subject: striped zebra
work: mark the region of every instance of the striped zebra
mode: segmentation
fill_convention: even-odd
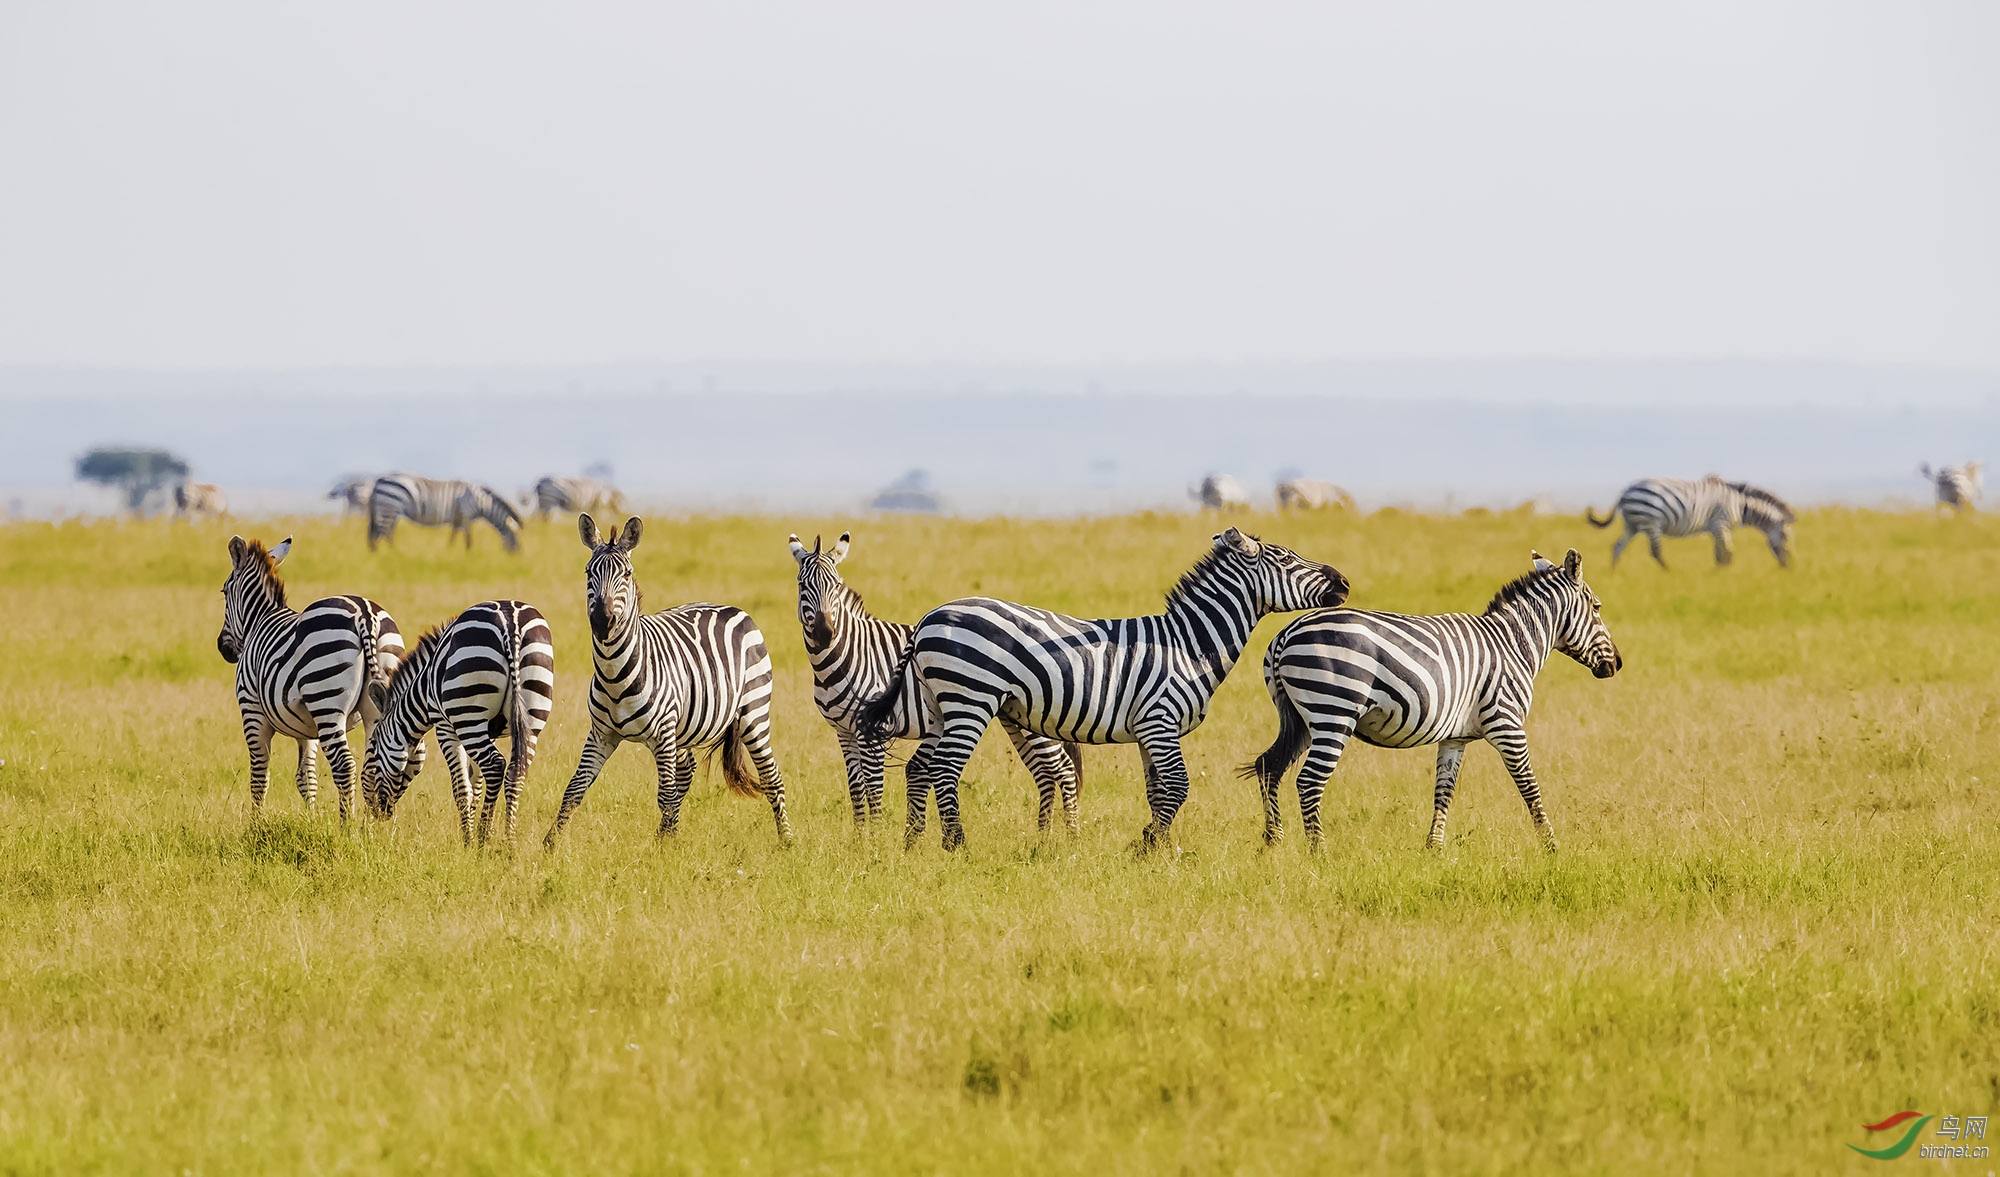
[[[1717,565],[1727,565],[1733,558],[1732,529],[1742,525],[1762,531],[1779,565],[1787,567],[1795,513],[1785,502],[1769,492],[1743,483],[1727,482],[1713,475],[1701,480],[1650,479],[1631,484],[1622,493],[1610,514],[1601,519],[1588,509],[1585,517],[1594,527],[1607,527],[1622,514],[1626,532],[1611,549],[1613,568],[1626,546],[1639,534],[1646,535],[1653,558],[1665,569],[1660,542],[1662,537],[1687,537],[1706,532],[1712,537]]]
[[[915,627],[883,620],[869,613],[860,595],[846,583],[836,569],[850,550],[851,534],[843,532],[830,550],[823,551],[819,536],[809,551],[795,534],[789,537],[789,549],[798,566],[798,608],[807,654],[813,670],[815,705],[834,730],[842,752],[854,821],[860,825],[881,815],[885,743],[860,736],[855,726],[862,707],[885,693],[900,654],[908,646]],[[1077,745],[1030,734],[1003,716],[999,721],[1038,787],[1038,828],[1049,829],[1056,799],[1060,797],[1066,828],[1077,830],[1082,753]],[[913,679],[905,678],[887,722],[889,739],[921,739],[934,725]]]
[[[1356,502],[1346,490],[1332,483],[1320,480],[1297,478],[1279,482],[1276,487],[1277,508],[1281,511],[1292,509],[1319,509],[1337,507],[1351,512],[1356,510]]]
[[[1969,461],[1960,466],[1940,468],[1934,471],[1927,463],[1920,467],[1920,475],[1933,483],[1935,495],[1935,510],[1941,512],[1948,508],[1955,514],[1975,509],[1974,500],[1981,496],[1982,462]]]
[[[1269,613],[1339,605],[1348,596],[1347,578],[1330,566],[1306,560],[1276,544],[1265,544],[1233,527],[1223,533],[1168,594],[1164,614],[1114,620],[1083,620],[988,598],[968,598],[937,607],[921,620],[892,677],[890,689],[865,709],[857,727],[872,738],[888,733],[908,677],[917,680],[926,707],[937,720],[909,765],[907,842],[922,835],[928,793],[934,788],[945,849],[963,845],[956,787],[985,727],[998,716],[1043,737],[1086,744],[1138,743],[1145,759],[1150,820],[1137,843],[1142,852],[1166,843],[1189,786],[1180,740],[1202,723],[1215,692],[1244,649],[1258,620]]]
[[[231,571],[223,586],[225,621],[216,641],[220,655],[237,666],[236,695],[250,760],[253,809],[261,810],[268,783],[270,741],[278,734],[299,742],[297,787],[306,804],[315,801],[317,789],[314,749],[323,744],[334,777],[343,818],[351,811],[354,760],[345,734],[358,724],[371,727],[379,715],[365,695],[368,682],[385,682],[404,652],[400,631],[385,609],[360,595],[325,598],[296,611],[288,608],[284,586],[275,570],[293,547],[290,536],[267,552],[261,543],[236,536],[230,540]]]
[[[769,717],[773,670],[763,635],[747,613],[731,606],[693,603],[645,615],[630,555],[641,537],[642,521],[635,516],[605,537],[587,513],[578,517],[579,535],[592,554],[586,566],[586,600],[593,638],[594,671],[588,699],[592,728],[544,845],[553,846],[611,753],[624,741],[636,741],[651,750],[657,770],[661,837],[676,833],[681,802],[692,783],[697,750],[720,748],[724,782],[738,795],[766,797],[781,840],[792,839],[782,778],[772,750]]]
[[[1252,503],[1247,491],[1238,480],[1227,474],[1206,476],[1198,486],[1189,490],[1190,497],[1196,500],[1203,510],[1230,511],[1251,509]]]
[[[372,552],[380,540],[391,540],[399,519],[405,518],[424,527],[450,526],[449,542],[463,532],[467,549],[471,547],[471,524],[482,519],[494,528],[509,552],[517,550],[521,517],[504,496],[488,487],[457,480],[432,479],[406,474],[391,474],[377,479],[370,490],[368,546]]]
[[[1438,744],[1433,818],[1427,844],[1442,849],[1446,820],[1466,742],[1483,738],[1499,752],[1547,849],[1557,848],[1531,764],[1524,727],[1536,676],[1552,650],[1563,652],[1604,679],[1622,669],[1622,658],[1602,620],[1599,601],[1581,578],[1579,554],[1571,548],[1560,567],[1533,553],[1533,571],[1503,587],[1481,615],[1414,616],[1350,609],[1323,610],[1295,620],[1278,633],[1264,659],[1264,681],[1280,718],[1275,743],[1242,771],[1258,780],[1265,811],[1267,845],[1283,839],[1278,793],[1284,774],[1303,752],[1307,754],[1296,784],[1307,839],[1315,850],[1322,844],[1321,795],[1350,737],[1390,749]]]
[[[370,514],[370,499],[375,478],[354,478],[341,481],[328,491],[327,499],[342,502],[342,515],[359,514],[366,516]]]
[[[600,510],[624,513],[625,501],[621,491],[607,482],[586,478],[564,478],[549,476],[538,480],[533,490],[534,508],[537,516],[546,519],[555,513],[571,514]]]
[[[361,777],[364,798],[375,816],[387,819],[425,762],[423,735],[434,726],[450,777],[465,844],[473,843],[476,783],[484,783],[483,805],[478,808],[477,839],[484,845],[504,785],[506,841],[514,841],[521,785],[553,706],[554,658],[550,625],[535,607],[512,599],[475,604],[442,626],[422,635],[388,683],[372,682],[366,690],[374,710],[381,716],[368,736]],[[503,757],[494,741],[503,733],[511,735],[511,757]]]
[[[199,515],[220,517],[228,514],[228,502],[226,496],[219,487],[213,484],[182,482],[174,488],[174,501],[176,513],[186,519]]]

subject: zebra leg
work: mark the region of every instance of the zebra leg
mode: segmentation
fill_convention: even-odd
[[[1651,554],[1659,566],[1664,570],[1668,567],[1662,555],[1661,534],[1657,531],[1650,531],[1646,533]]]
[[[756,769],[764,795],[771,808],[778,837],[785,842],[790,843],[794,836],[788,813],[783,781],[771,743],[768,708],[761,704],[754,708],[739,712],[737,736]]]
[[[1639,533],[1628,522],[1625,533],[1614,544],[1611,556],[1611,566],[1614,570],[1623,551]]]
[[[905,845],[906,849],[917,841],[925,831],[931,788],[931,776],[937,757],[937,735],[928,733],[920,741],[917,751],[907,760],[904,771],[906,786],[906,822]]]
[[[882,758],[878,747],[870,765],[870,749],[860,737],[849,731],[837,730],[837,740],[840,747],[845,770],[852,817],[857,826],[865,825],[878,809],[882,775]],[[871,806],[870,788],[871,773],[875,799]]]
[[[1323,847],[1324,837],[1321,813],[1321,803],[1326,784],[1335,770],[1359,720],[1359,715],[1337,713],[1316,717],[1321,721],[1313,726],[1310,744],[1295,783],[1301,809],[1302,825],[1310,849],[1316,853]]]
[[[317,741],[308,739],[298,741],[298,758],[295,782],[298,791],[305,804],[310,805],[315,800],[317,791]]]
[[[1733,548],[1730,529],[1725,526],[1717,526],[1711,530],[1714,548],[1715,560],[1718,566],[1726,566],[1733,561]]]
[[[268,785],[271,729],[269,724],[262,716],[245,710],[241,718],[250,764],[251,775],[250,786],[254,813],[260,815]]]
[[[326,754],[337,793],[340,818],[344,821],[349,819],[354,806],[356,766],[346,734],[346,712],[319,717],[319,745]]]
[[[493,816],[506,780],[506,760],[482,723],[477,734],[462,742],[463,755],[470,759],[478,774],[477,781],[483,786],[477,830],[478,843],[483,846],[489,841]],[[469,779],[467,783],[467,800],[469,804],[474,796],[473,781]]]
[[[610,753],[617,747],[617,737],[593,726],[580,758],[579,764],[567,786],[556,818],[544,840],[544,849],[552,849],[557,838],[562,832],[590,786],[594,783]]]
[[[963,772],[985,729],[992,717],[990,713],[959,712],[944,719],[935,752],[929,759],[930,770],[927,774],[935,794],[941,829],[941,844],[947,852],[962,848],[964,840],[959,807],[958,788]]]
[[[653,748],[658,783],[657,801],[661,814],[660,824],[656,833],[657,837],[664,838],[676,835],[678,830],[679,810],[687,788],[681,777],[681,759],[687,759],[692,767],[692,750],[682,750],[673,735],[666,735]]]
[[[1066,828],[1074,832],[1077,828],[1075,773],[1065,744],[1026,731],[1016,725],[1003,720],[1003,727],[1021,760],[1035,781],[1038,796],[1037,829],[1048,832],[1058,796],[1062,796]]]
[[[1451,803],[1466,744],[1464,740],[1449,740],[1439,743],[1436,764],[1436,781],[1434,795],[1434,815],[1427,843],[1428,849],[1439,850],[1445,849],[1445,830],[1448,811]]]
[[[1525,731],[1519,728],[1507,728],[1497,731],[1487,731],[1486,738],[1499,752],[1525,803],[1545,849],[1553,853],[1557,848],[1557,841],[1541,800],[1539,787],[1530,762]]]
[[[1188,773],[1180,746],[1177,725],[1170,721],[1157,721],[1134,731],[1147,762],[1148,773],[1147,790],[1151,821],[1141,832],[1136,849],[1142,855],[1171,842],[1171,826],[1187,796],[1189,785]]]

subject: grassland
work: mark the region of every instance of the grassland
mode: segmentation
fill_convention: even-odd
[[[966,852],[902,849],[899,823],[853,830],[833,738],[812,709],[784,538],[856,522],[812,518],[651,521],[635,561],[651,607],[704,598],[741,604],[762,621],[778,665],[776,732],[800,838],[781,849],[762,803],[732,798],[704,771],[673,843],[656,843],[650,763],[632,748],[615,757],[556,854],[538,847],[586,730],[582,550],[568,524],[533,526],[517,558],[484,533],[470,555],[414,528],[371,558],[356,523],[247,521],[233,529],[299,541],[285,568],[294,599],[366,591],[414,630],[481,598],[518,595],[548,612],[557,633],[559,705],[529,780],[519,852],[462,850],[435,758],[392,824],[341,828],[330,799],[302,808],[282,749],[266,818],[252,822],[229,668],[214,653],[228,526],[110,523],[0,529],[0,1059],[0,1172],[1001,1172],[1006,1171],[1829,1172],[1876,1166],[1842,1147],[1891,1110],[2000,1115],[2000,841],[1991,800],[2000,777],[2000,525],[1821,510],[1802,519],[1795,568],[1779,571],[1752,536],[1723,571],[1694,540],[1670,547],[1671,574],[1639,558],[1607,571],[1608,536],[1576,521],[1513,516],[1256,518],[1249,526],[1346,570],[1358,605],[1417,611],[1475,609],[1538,548],[1580,547],[1628,666],[1605,683],[1559,657],[1544,672],[1530,735],[1563,851],[1544,857],[1492,750],[1469,752],[1446,854],[1426,854],[1430,754],[1352,748],[1329,790],[1329,847],[1315,859],[1297,837],[1266,854],[1254,788],[1232,774],[1274,730],[1255,667],[1270,621],[1187,748],[1195,785],[1173,853],[1136,861],[1125,849],[1145,819],[1135,752],[1093,751],[1079,836],[1035,834],[1031,783],[994,735],[967,774]],[[980,591],[1092,616],[1150,611],[1215,527],[1190,517],[1056,522],[864,519],[844,571],[882,615],[908,619],[948,596]]]

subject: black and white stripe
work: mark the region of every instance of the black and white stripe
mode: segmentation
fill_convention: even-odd
[[[236,695],[250,758],[252,807],[261,809],[268,783],[270,743],[275,735],[288,736],[299,743],[297,789],[309,805],[317,795],[315,748],[323,744],[334,777],[343,818],[351,811],[354,760],[345,734],[357,724],[371,725],[378,716],[364,693],[368,682],[384,682],[400,660],[403,645],[399,629],[385,610],[363,596],[322,598],[295,612],[287,606],[284,586],[274,570],[293,546],[289,537],[267,553],[261,543],[235,536],[228,545],[233,567],[223,587],[225,618],[216,644],[222,657],[237,666]]]
[[[697,750],[720,748],[724,781],[737,794],[766,797],[780,838],[792,838],[783,783],[772,749],[769,720],[773,670],[764,637],[747,612],[727,605],[691,604],[645,615],[630,555],[640,540],[642,521],[635,517],[603,538],[588,514],[578,519],[580,537],[592,553],[586,567],[586,598],[593,639],[594,671],[589,694],[591,732],[545,844],[553,845],[611,753],[624,741],[636,741],[651,750],[657,770],[661,837],[677,831],[680,805],[692,781]]]
[[[545,519],[555,513],[572,514],[601,510],[622,513],[625,509],[625,498],[616,487],[604,481],[586,478],[565,478],[550,476],[537,480],[533,494],[536,515]]]
[[[934,787],[945,848],[963,845],[956,787],[987,724],[1001,716],[1035,735],[1086,744],[1138,743],[1146,760],[1150,821],[1140,836],[1142,850],[1166,841],[1189,786],[1179,741],[1202,722],[1215,692],[1244,649],[1258,620],[1269,613],[1337,605],[1346,599],[1348,582],[1338,571],[1229,528],[1168,594],[1166,613],[1136,618],[1089,621],[988,598],[967,598],[938,607],[921,620],[887,693],[869,706],[858,723],[865,734],[885,733],[901,700],[905,676],[916,679],[938,727],[928,732],[910,766],[907,837],[914,840],[924,828],[927,793]]]
[[[1279,714],[1279,733],[1273,745],[1244,770],[1258,779],[1265,810],[1267,844],[1283,838],[1278,796],[1283,774],[1305,752],[1297,788],[1306,835],[1316,849],[1323,840],[1319,801],[1350,737],[1391,749],[1439,745],[1430,847],[1443,847],[1446,817],[1466,743],[1483,737],[1499,752],[1549,850],[1556,845],[1528,754],[1525,723],[1537,674],[1552,650],[1559,650],[1606,679],[1622,668],[1622,658],[1602,621],[1600,603],[1580,576],[1580,556],[1571,548],[1560,568],[1534,554],[1534,571],[1502,588],[1482,615],[1413,616],[1351,609],[1320,610],[1291,622],[1276,636],[1264,659],[1264,681]]]
[[[433,479],[405,474],[390,474],[377,479],[370,492],[368,543],[372,552],[379,540],[391,540],[398,521],[405,518],[416,524],[429,527],[448,526],[451,530],[447,543],[463,531],[468,551],[471,546],[471,524],[482,519],[494,528],[509,551],[517,550],[521,517],[503,495],[489,487],[458,480]]]
[[[1742,525],[1762,532],[1781,567],[1788,564],[1794,512],[1784,501],[1767,491],[1742,483],[1727,482],[1714,475],[1701,480],[1650,479],[1634,483],[1623,491],[1612,512],[1600,520],[1591,510],[1585,516],[1593,526],[1606,527],[1622,514],[1626,531],[1611,550],[1613,568],[1626,546],[1639,534],[1646,535],[1653,558],[1665,569],[1660,542],[1662,537],[1688,537],[1706,532],[1712,537],[1717,564],[1729,564],[1733,557],[1732,530]]]
[[[880,815],[883,793],[885,739],[864,737],[855,725],[863,706],[885,695],[901,654],[909,645],[915,626],[885,621],[870,614],[860,595],[846,583],[836,568],[850,550],[851,534],[843,532],[831,549],[823,552],[819,537],[810,551],[792,534],[788,546],[798,566],[798,606],[807,654],[813,670],[815,705],[836,733],[844,761],[854,819],[859,825]],[[1082,750],[1075,745],[1029,733],[1003,716],[1001,724],[1038,788],[1038,827],[1048,829],[1058,797],[1068,829],[1077,829]],[[935,726],[914,677],[904,677],[886,721],[886,739],[921,739]]]
[[[513,599],[477,603],[418,641],[387,684],[371,683],[367,693],[381,717],[370,732],[362,767],[363,793],[372,813],[386,820],[425,762],[423,735],[435,726],[450,777],[465,842],[472,842],[476,783],[485,785],[476,829],[479,842],[487,841],[496,804],[505,789],[505,840],[514,840],[521,785],[553,706],[554,660],[551,627],[534,606]],[[501,734],[511,735],[511,756],[503,757],[495,742]]]
[[[1941,468],[1934,471],[1927,463],[1920,467],[1920,474],[1933,483],[1936,507],[1939,512],[1948,509],[1955,514],[1968,510],[1976,510],[1974,501],[1981,496],[1981,488],[1983,464],[1977,461],[1969,461],[1959,466]]]

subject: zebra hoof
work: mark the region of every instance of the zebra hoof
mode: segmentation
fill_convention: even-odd
[[[1279,846],[1284,840],[1285,834],[1282,826],[1271,826],[1266,828],[1263,834],[1263,841],[1265,849],[1273,849]]]

